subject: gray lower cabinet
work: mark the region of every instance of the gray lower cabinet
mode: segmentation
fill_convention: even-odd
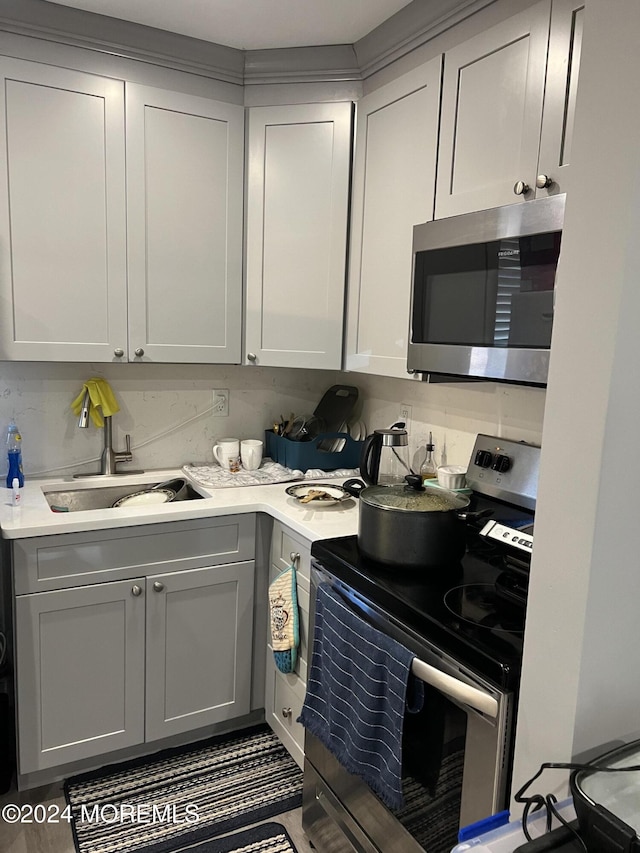
[[[297,570],[297,589],[300,643],[295,671],[289,674],[283,673],[276,667],[269,636],[267,642],[265,700],[265,717],[268,724],[300,767],[302,768],[304,759],[304,728],[297,721],[306,695],[309,618],[310,551],[311,543],[277,520],[274,524],[271,546],[270,582],[274,580],[280,572],[294,562]]]
[[[250,708],[254,562],[245,562],[154,576],[147,579],[146,645],[146,688],[145,740],[150,741],[247,714]]]
[[[251,514],[231,517],[124,529],[43,537],[14,542],[15,640],[19,775],[31,774],[239,718],[250,712],[253,635],[255,519]],[[65,587],[41,591],[41,584]]]
[[[15,610],[19,749],[19,769],[24,773],[51,767],[144,742],[145,597],[132,595],[132,589],[143,589],[145,580],[138,579],[22,596],[17,597]]]

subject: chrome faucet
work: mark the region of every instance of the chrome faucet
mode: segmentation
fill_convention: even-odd
[[[132,462],[133,458],[131,450],[130,435],[125,434],[126,447],[126,451],[114,451],[112,444],[112,420],[111,416],[104,416],[104,447],[101,459],[101,467],[100,474],[105,475],[118,473],[116,469],[117,462]]]
[[[104,448],[102,453],[100,471],[87,474],[74,474],[75,478],[102,475],[112,475],[126,472],[118,472],[116,465],[121,462],[133,462],[131,447],[130,434],[125,435],[126,451],[115,451],[112,446],[112,416],[104,416]],[[90,396],[87,390],[83,399],[78,424],[78,428],[87,428],[89,420]],[[130,470],[125,473],[143,473],[143,471],[136,471]]]

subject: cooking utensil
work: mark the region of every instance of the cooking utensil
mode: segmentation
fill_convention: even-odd
[[[326,429],[324,421],[316,415],[303,415],[295,418],[292,423],[288,435],[288,439],[296,441],[310,441]]]
[[[121,497],[112,504],[112,507],[131,507],[164,503],[174,500],[176,493],[170,489],[161,489],[155,488],[143,490]]]
[[[324,424],[323,431],[330,432],[339,432],[342,424],[347,423],[352,415],[359,393],[357,387],[344,385],[333,385],[326,391],[313,413]],[[334,441],[321,442],[318,449],[331,452],[334,442]]]
[[[188,484],[186,478],[174,478],[158,484],[152,488],[153,491],[166,489],[171,490],[175,493],[175,497],[171,500],[179,501],[183,500],[187,497],[188,491]]]
[[[313,502],[314,507],[332,505],[352,499],[353,495],[342,487],[337,485],[322,483],[307,483],[303,484],[297,484],[286,488],[285,492],[299,503],[309,503]]]
[[[432,489],[422,486],[419,475],[407,475],[405,483],[388,486],[374,485],[367,486],[358,479],[344,482],[344,489],[360,498],[358,535],[358,548],[366,556],[380,563],[411,569],[455,563],[462,557],[466,544],[466,522],[489,513],[464,512],[471,502],[467,496],[440,488]]]

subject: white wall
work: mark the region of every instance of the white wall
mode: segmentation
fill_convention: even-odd
[[[545,393],[541,390],[481,383],[469,385],[428,385],[412,379],[400,380],[338,372],[234,366],[50,364],[4,362],[0,367],[0,434],[13,416],[23,433],[24,465],[27,476],[63,475],[95,470],[102,448],[102,432],[91,426],[81,431],[69,406],[88,377],[101,376],[109,380],[122,410],[113,418],[113,439],[116,449],[123,449],[125,432],[131,434],[135,467],[152,468],[181,465],[188,461],[212,461],[211,448],[214,439],[223,435],[258,436],[282,414],[312,412],[326,389],[338,382],[357,386],[360,392],[360,404],[355,417],[365,420],[368,430],[388,426],[399,418],[400,403],[412,405],[411,453],[425,443],[429,430],[433,432],[438,463],[467,464],[477,431],[540,443]],[[230,389],[229,417],[213,418],[209,412],[214,387]],[[6,472],[4,457],[0,463],[0,483]]]
[[[536,520],[536,541],[531,573],[513,787],[529,779],[543,761],[565,761],[577,753],[637,731],[640,702],[640,626],[636,496],[640,477],[637,431],[640,424],[640,361],[638,327],[640,316],[640,159],[640,113],[635,109],[640,73],[637,36],[640,31],[640,5],[634,0],[618,0],[614,15],[607,0],[588,0],[586,11],[570,182],[561,253]],[[550,773],[536,786],[544,794],[561,781]]]

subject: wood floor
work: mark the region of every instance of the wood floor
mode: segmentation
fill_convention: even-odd
[[[0,818],[0,853],[76,853],[70,827],[66,820],[56,823],[8,823]],[[7,793],[0,797],[0,809],[7,804],[56,805],[62,810],[66,806],[61,784],[38,788],[19,793],[14,787]],[[301,822],[301,810],[298,809],[276,816],[265,822],[276,822],[284,825],[299,853],[311,853],[312,849],[302,829]]]

